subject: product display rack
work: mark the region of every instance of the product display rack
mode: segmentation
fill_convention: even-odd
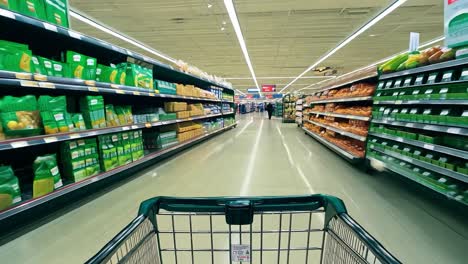
[[[306,133],[338,154],[347,160],[353,163],[359,163],[364,161],[365,152],[364,152],[367,140],[368,126],[371,119],[372,94],[374,93],[375,88],[377,73],[375,68],[369,67],[326,82],[319,87],[319,91],[311,95],[305,97],[303,109],[303,128]]]
[[[468,88],[468,59],[459,59],[399,72],[381,75],[374,98],[373,118],[371,124],[369,135],[368,151],[366,156],[368,160],[378,160],[384,163],[387,169],[412,180],[452,200],[468,205]]]
[[[297,100],[296,96],[289,94],[288,94],[284,96],[282,101],[283,105],[282,122],[285,123],[293,123],[295,122],[296,110],[296,100]]]
[[[296,102],[296,117],[295,122],[298,124],[299,128],[302,124],[302,118],[303,100],[301,96]]]
[[[57,152],[59,145],[65,141],[85,139],[94,139],[100,136],[133,131],[143,131],[162,128],[179,124],[187,125],[193,121],[213,123],[215,119],[217,127],[165,148],[149,152],[145,149],[145,155],[141,158],[107,171],[103,170],[98,174],[76,181],[64,180],[64,186],[44,195],[32,199],[31,193],[32,183],[29,177],[22,179],[24,173],[17,171],[18,167],[12,166],[20,181],[22,201],[16,203],[0,212],[0,223],[5,226],[12,225],[17,221],[27,222],[32,213],[44,214],[62,204],[52,205],[72,195],[89,193],[90,186],[98,187],[103,180],[108,184],[128,176],[140,169],[166,157],[236,126],[232,121],[235,115],[233,108],[234,89],[212,80],[190,74],[140,54],[62,27],[0,8],[0,22],[5,28],[0,35],[0,39],[29,45],[30,49],[40,56],[56,58],[61,51],[71,50],[94,57],[102,64],[111,64],[130,60],[152,69],[154,78],[165,82],[196,86],[208,91],[219,90],[212,98],[174,94],[163,94],[153,90],[125,85],[78,79],[49,76],[34,73],[14,72],[0,69],[0,84],[2,88],[2,95],[23,96],[27,95],[40,96],[46,95],[57,96],[67,96],[73,100],[72,105],[76,111],[77,106],[73,105],[80,97],[89,95],[102,97],[111,104],[137,106],[141,104],[156,106],[168,102],[186,102],[190,104],[206,104],[213,109],[220,109],[209,114],[195,114],[188,118],[179,118],[114,126],[69,132],[10,138],[0,141],[0,156],[15,160],[14,155],[26,156],[27,163],[35,156]],[[9,160],[3,159],[3,165],[7,165]],[[30,174],[29,167],[26,172]]]
[[[282,119],[283,113],[283,105],[282,100],[281,102],[280,100],[275,102],[275,109],[274,109],[275,111],[274,116],[279,117],[281,117]]]

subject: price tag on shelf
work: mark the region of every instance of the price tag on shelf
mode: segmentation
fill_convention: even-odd
[[[15,19],[15,17],[14,13],[7,10],[3,9],[0,8],[0,15],[4,17],[10,18],[11,19]]]
[[[408,123],[404,126],[408,127],[412,127],[410,128],[414,127],[414,123]]]
[[[145,127],[147,128],[151,128],[153,126],[149,123],[145,123]]]
[[[399,137],[396,139],[396,141],[401,142],[405,141],[402,139],[404,138]]]
[[[167,96],[164,94],[160,94],[160,98],[161,97],[163,98]]]
[[[95,92],[99,92],[99,89],[96,87],[88,87],[88,91]]]
[[[56,142],[59,140],[55,137],[47,137],[43,139],[45,143],[51,143]]]
[[[130,130],[130,127],[126,126],[124,127],[122,127],[122,131],[125,131]]]
[[[138,129],[138,126],[136,125],[132,125],[131,128],[134,129]]]
[[[129,56],[133,56],[133,53],[129,50],[126,51]]]
[[[120,94],[125,94],[125,91],[120,89],[117,89],[116,91],[115,89],[115,93]]]
[[[72,139],[80,138],[80,135],[78,134],[71,134],[70,133],[69,138]]]
[[[150,98],[151,97],[154,97],[156,95],[153,93],[149,93]]]
[[[81,40],[81,37],[82,35],[76,32],[72,31],[68,31],[69,36],[73,38]]]
[[[54,89],[56,88],[54,83],[46,82],[39,82],[38,85],[39,83],[39,87],[43,88]]]
[[[395,100],[395,105],[401,105],[402,104],[402,100],[397,100],[396,102]]]
[[[133,95],[134,95],[138,96],[141,95],[141,93],[137,91],[133,91]]]
[[[11,147],[14,148],[20,148],[24,147],[29,146],[29,143],[26,141],[18,141],[10,143]]]
[[[18,79],[26,80],[30,80],[32,76],[33,75],[29,73],[25,73],[17,72],[19,73],[15,73],[15,78]]]
[[[448,128],[447,131],[448,133],[459,134],[460,134],[461,130],[460,128]]]
[[[425,144],[424,143],[423,148],[431,150],[434,150],[434,145],[429,144]]]
[[[100,179],[98,177],[94,177],[90,179],[91,183],[94,183],[98,181]]]
[[[28,81],[22,80],[21,82],[20,80],[20,85],[26,87],[39,87],[39,86],[38,82],[32,81]]]
[[[45,22],[43,22],[44,28],[46,29],[54,32],[58,32],[58,30],[56,26]]]

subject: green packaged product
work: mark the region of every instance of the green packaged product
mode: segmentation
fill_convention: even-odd
[[[105,105],[106,119],[106,123],[107,127],[111,127],[123,125],[124,124],[121,124],[119,119],[112,104],[107,104]]]
[[[64,27],[68,28],[69,26],[69,21],[68,12],[67,1],[65,0],[44,0],[46,17],[47,21],[54,24]]]
[[[40,126],[41,122],[39,112],[37,109],[37,102],[35,96],[28,95],[21,97],[5,96],[0,102],[0,118],[5,135],[10,136],[32,136],[41,134],[42,130]]]
[[[75,130],[80,131],[86,130],[86,126],[82,114],[78,113],[74,114],[73,113],[71,117],[72,119],[72,120]]]
[[[62,187],[63,185],[59,170],[57,164],[56,154],[50,154],[52,155],[40,156],[36,158],[33,164],[34,177],[33,188],[33,198],[37,197],[42,196],[51,192],[55,189]]]
[[[54,76],[53,61],[46,58],[40,57],[38,57],[39,61],[41,65],[44,70],[44,74],[48,76]]]
[[[106,124],[104,104],[104,100],[102,96],[86,96],[80,98],[80,107],[82,111],[84,120],[87,128],[90,129],[105,128]]]
[[[115,112],[121,125],[132,124],[134,123],[132,112],[132,107],[130,106],[115,106]]]
[[[76,52],[70,51],[66,51],[66,61],[69,65],[70,75],[74,78],[82,79],[87,80],[96,80],[97,59],[83,55]]]
[[[31,72],[32,70],[31,62],[32,54],[27,45],[1,40],[0,41],[0,69],[5,70],[19,72]]]
[[[20,13],[33,17],[45,20],[46,16],[44,6],[44,1],[42,0],[17,0],[18,2],[18,9]]]
[[[12,10],[17,11],[17,0],[0,0],[0,7],[1,7]]]
[[[31,59],[31,72],[34,73],[38,74],[47,75],[47,74],[42,64],[37,56],[32,56]]]
[[[119,83],[118,76],[119,71],[117,68],[98,64],[97,68],[96,69],[96,81],[110,83],[116,84]]]
[[[9,207],[13,204],[21,201],[21,193],[18,178],[14,174],[13,169],[9,166],[0,166],[0,211]]]
[[[53,65],[53,76],[58,77],[66,78],[70,77],[69,68],[68,69],[68,64],[64,63],[56,62],[54,60]]]
[[[129,86],[140,87],[148,89],[153,90],[153,77],[152,70],[132,63],[123,63],[118,66],[118,67],[122,69],[125,69],[126,77],[125,85]]]
[[[116,146],[113,145],[111,138],[108,134],[103,136],[99,136],[98,139],[99,143],[100,159],[101,166],[104,171],[108,171],[115,168],[119,166],[119,163],[117,150]]]

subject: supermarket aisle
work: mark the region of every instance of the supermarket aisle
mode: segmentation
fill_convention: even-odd
[[[278,120],[268,120],[255,113],[241,117],[237,128],[193,148],[172,159],[158,164],[125,183],[85,203],[40,227],[0,247],[0,257],[4,263],[81,263],[99,249],[135,216],[140,201],[158,195],[201,196],[254,195],[282,195],[316,193],[326,193],[339,196],[344,200],[352,216],[405,263],[462,263],[468,256],[466,249],[468,242],[468,226],[464,223],[406,188],[402,181],[368,175],[353,167],[303,133],[295,124],[283,124]]]

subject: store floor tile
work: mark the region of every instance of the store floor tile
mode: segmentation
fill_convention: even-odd
[[[423,194],[398,177],[368,174],[350,164],[308,136],[294,124],[283,124],[279,119],[269,120],[257,113],[239,116],[240,122],[237,128],[198,145],[170,159],[155,165],[123,183],[112,187],[59,212],[22,235],[0,247],[0,258],[2,263],[81,263],[93,255],[107,242],[136,216],[139,203],[148,198],[161,195],[176,196],[292,195],[297,194],[324,193],[338,196],[344,200],[351,215],[369,232],[404,263],[423,263],[427,264],[446,263],[462,263],[468,259],[468,225],[466,219],[437,203],[438,198]]]

